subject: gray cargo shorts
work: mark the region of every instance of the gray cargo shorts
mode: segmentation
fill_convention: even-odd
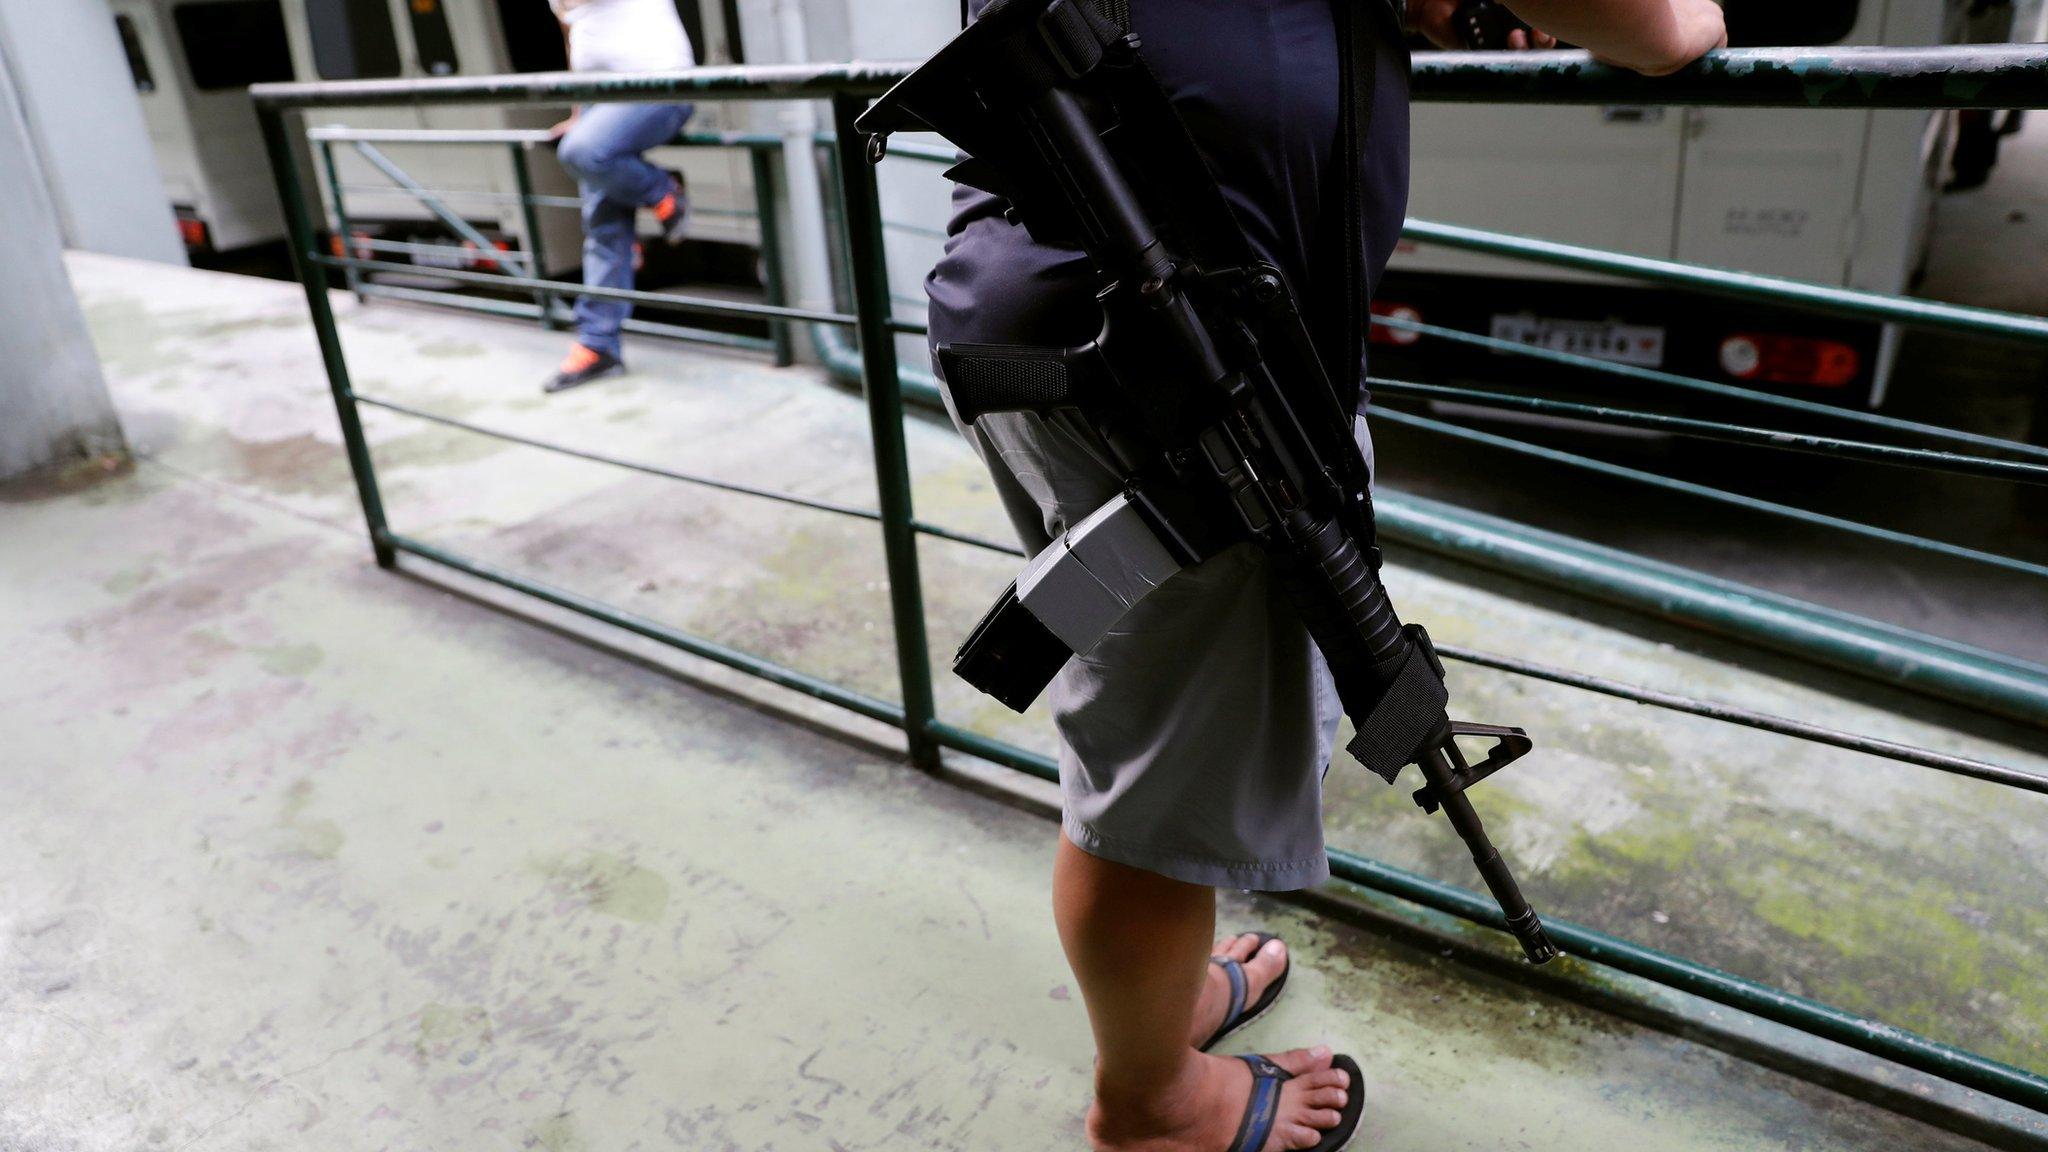
[[[1203,886],[1274,891],[1313,887],[1328,877],[1322,826],[1322,785],[1342,710],[1327,666],[1269,573],[1265,557],[1250,544],[1240,544],[1179,573],[1125,616],[1096,648],[1071,660],[1050,687],[1050,703],[1059,736],[1064,835],[1089,854]],[[989,415],[963,432],[978,449],[1025,547],[1034,553],[1118,493],[1121,484],[1105,445],[1074,413]],[[1361,418],[1357,436],[1370,461],[1371,443]]]

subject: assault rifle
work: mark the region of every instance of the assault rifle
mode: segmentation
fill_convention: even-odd
[[[1281,272],[1258,259],[1177,113],[1131,38],[1089,0],[1001,0],[858,119],[877,163],[893,131],[937,131],[967,154],[950,177],[1007,199],[1012,220],[1042,242],[1080,246],[1095,266],[1104,323],[1095,341],[1070,349],[951,343],[935,350],[960,418],[969,422],[992,412],[1078,409],[1104,437],[1127,480],[1123,492],[1035,557],[959,651],[956,672],[1018,711],[1034,700],[1073,653],[1088,651],[1125,612],[1180,569],[1245,540],[1262,549],[1328,664],[1357,734],[1347,751],[1390,784],[1413,762],[1425,780],[1414,799],[1429,813],[1441,809],[1464,840],[1527,958],[1540,964],[1558,955],[1465,795],[1473,785],[1529,752],[1522,729],[1450,721],[1443,669],[1422,627],[1401,623],[1380,580],[1368,467],[1354,437],[1353,418],[1327,374]],[[1372,57],[1370,48],[1346,55],[1346,159],[1356,162]],[[1488,737],[1493,746],[1477,764],[1466,761],[1458,737]],[[1337,4],[1354,49],[1364,15]],[[1351,270],[1351,312],[1362,318],[1362,272]]]

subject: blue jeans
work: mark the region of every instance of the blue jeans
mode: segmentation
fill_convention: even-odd
[[[634,286],[634,253],[637,209],[658,203],[671,190],[671,177],[642,158],[645,150],[672,142],[693,113],[692,105],[598,104],[583,107],[573,127],[561,138],[557,154],[562,166],[579,181],[582,201],[584,283],[589,286],[630,289]],[[620,356],[620,328],[632,309],[628,301],[584,296],[574,305],[579,343],[603,354]]]

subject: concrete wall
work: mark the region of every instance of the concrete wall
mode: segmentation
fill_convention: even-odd
[[[0,0],[0,52],[12,74],[19,111],[37,155],[65,246],[183,265],[186,258],[109,7],[101,0]]]
[[[42,468],[123,450],[121,432],[61,256],[58,220],[22,110],[8,53],[0,53],[0,237],[4,237],[4,258],[0,258],[0,481]]]

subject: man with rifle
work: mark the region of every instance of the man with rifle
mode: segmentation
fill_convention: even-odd
[[[1408,135],[1404,16],[1382,0],[975,0],[975,25],[861,119],[864,131],[937,129],[964,150],[946,254],[928,279],[933,347],[954,413],[979,450],[1034,561],[966,645],[955,668],[1018,709],[1048,687],[1059,736],[1064,818],[1054,869],[1055,920],[1090,1016],[1099,1054],[1088,1138],[1102,1152],[1248,1152],[1342,1148],[1359,1125],[1365,1091],[1356,1062],[1319,1047],[1256,1057],[1218,1057],[1207,1050],[1274,1002],[1288,975],[1286,946],[1263,933],[1215,938],[1215,888],[1294,891],[1326,879],[1320,790],[1341,713],[1358,723],[1350,754],[1389,780],[1412,762],[1424,778],[1418,802],[1451,817],[1532,962],[1556,954],[1462,792],[1530,746],[1519,730],[1450,723],[1440,669],[1422,631],[1401,625],[1377,580],[1362,386],[1366,306],[1406,214]],[[1725,41],[1713,0],[1507,0],[1515,21],[1470,0],[1412,0],[1406,24],[1447,48],[1489,38],[1512,47],[1577,43],[1608,62],[1654,75],[1675,71]],[[1476,733],[1498,741],[1484,762],[1466,765],[1452,737]]]

